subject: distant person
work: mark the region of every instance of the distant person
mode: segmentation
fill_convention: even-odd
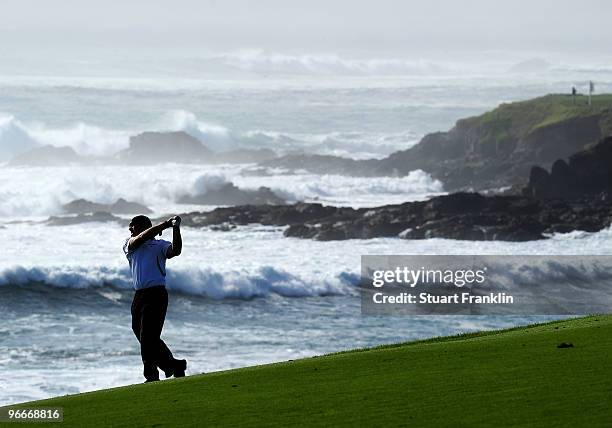
[[[146,382],[159,381],[158,367],[164,372],[166,377],[185,377],[186,360],[177,360],[160,337],[162,331],[168,304],[168,294],[166,288],[166,260],[181,255],[182,241],[180,230],[181,217],[176,216],[153,227],[151,220],[142,214],[133,218],[128,226],[132,236],[126,240],[123,249],[129,262],[135,293],[131,308],[132,322],[132,329],[140,343],[142,360],[144,367],[144,375]],[[172,243],[161,239],[155,239],[156,235],[161,235],[162,231],[172,226],[173,231]]]

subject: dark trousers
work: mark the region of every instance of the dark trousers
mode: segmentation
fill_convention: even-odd
[[[164,323],[168,304],[168,294],[165,286],[157,286],[135,291],[134,297],[131,308],[132,320],[132,330],[139,341],[141,346],[141,355],[144,367],[144,375],[146,379],[159,379],[157,367],[165,371],[171,371],[174,363],[173,355],[164,342],[160,338]]]

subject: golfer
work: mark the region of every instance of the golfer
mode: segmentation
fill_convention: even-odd
[[[182,241],[180,230],[181,217],[176,216],[153,227],[150,218],[140,215],[133,218],[129,225],[131,237],[126,240],[123,249],[129,262],[135,293],[131,308],[132,322],[132,329],[140,343],[142,360],[144,367],[144,376],[147,382],[159,381],[158,366],[165,374],[166,378],[173,376],[178,378],[185,376],[186,360],[176,360],[166,345],[160,338],[168,305],[168,294],[166,288],[166,260],[181,255]],[[168,228],[173,228],[172,242],[154,238]]]

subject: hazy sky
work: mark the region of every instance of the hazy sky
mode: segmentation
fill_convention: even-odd
[[[612,41],[609,19],[612,15],[612,2],[604,0],[519,0],[507,1],[483,0],[439,0],[417,1],[382,0],[170,0],[109,0],[101,1],[63,0],[3,0],[0,18],[1,44],[5,53],[8,47],[26,45],[58,49],[79,43],[105,47],[156,45],[170,47],[219,49],[242,48],[321,50],[363,49],[407,51],[453,48],[492,49],[557,49],[562,50],[607,49]]]

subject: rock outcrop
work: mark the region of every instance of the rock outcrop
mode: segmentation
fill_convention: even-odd
[[[531,171],[528,184],[523,190],[523,195],[541,199],[573,199],[598,195],[605,200],[609,200],[612,193],[612,137],[607,137],[594,146],[570,156],[568,162],[560,158],[553,163],[550,173],[542,167],[533,167]]]
[[[565,158],[595,143],[606,135],[612,135],[612,110],[606,94],[594,98],[593,107],[586,107],[584,97],[578,96],[576,105],[568,95],[549,95],[531,100],[501,105],[497,108],[480,116],[459,120],[449,132],[438,132],[426,135],[418,144],[406,150],[396,152],[383,159],[377,160],[358,161],[331,156],[295,155],[285,156],[262,163],[262,166],[279,167],[296,170],[303,169],[316,173],[331,173],[361,176],[402,176],[420,168],[442,182],[447,191],[495,189],[514,185],[525,186],[530,169],[535,164],[548,169],[556,159]]]
[[[91,214],[79,214],[75,216],[51,216],[46,222],[47,225],[54,226],[63,226],[72,225],[95,222],[114,222],[125,223],[125,221],[119,217],[107,212],[96,212]]]
[[[280,168],[292,171],[297,171],[304,170],[316,174],[333,174],[353,176],[361,176],[392,175],[389,171],[382,173],[377,172],[376,169],[380,161],[376,160],[356,160],[329,155],[301,154],[292,154],[286,155],[260,163],[261,167],[269,167]]]
[[[218,205],[284,205],[286,201],[274,193],[270,188],[262,186],[255,190],[244,190],[239,188],[229,181],[217,187],[209,189],[204,193],[196,195],[184,195],[178,198],[177,202],[183,204]]]
[[[450,239],[475,240],[525,241],[543,239],[550,233],[577,230],[594,232],[609,226],[612,213],[612,205],[603,201],[586,199],[569,202],[558,200],[551,203],[520,196],[497,196],[487,197],[474,193],[455,193],[426,201],[357,209],[305,203],[283,206],[250,205],[216,209],[209,212],[197,212],[182,214],[184,226],[205,227],[223,225],[229,231],[235,226],[256,223],[264,225],[287,226],[284,236],[322,240],[366,239],[381,237],[397,237],[409,239],[445,238]]]
[[[92,202],[84,199],[80,199],[74,200],[62,206],[62,212],[69,214],[83,214],[99,212],[105,212],[115,214],[145,214],[153,212],[149,208],[141,204],[127,201],[120,197],[117,201],[111,204],[104,204]]]
[[[137,164],[153,164],[170,162],[183,163],[215,164],[224,163],[255,163],[268,161],[277,157],[276,153],[269,149],[258,149],[238,148],[221,152],[214,152],[196,138],[182,131],[175,132],[145,132],[130,138],[130,145],[128,149],[118,152],[115,157],[120,163]]]
[[[276,158],[277,154],[271,149],[249,149],[239,148],[228,151],[215,153],[211,160],[217,163],[238,163],[242,164],[247,163],[255,163],[262,162]]]
[[[129,148],[118,153],[117,158],[120,162],[124,162],[130,164],[146,164],[172,162],[187,163],[204,163],[209,161],[213,153],[197,139],[182,131],[176,132],[145,132],[130,138]]]

